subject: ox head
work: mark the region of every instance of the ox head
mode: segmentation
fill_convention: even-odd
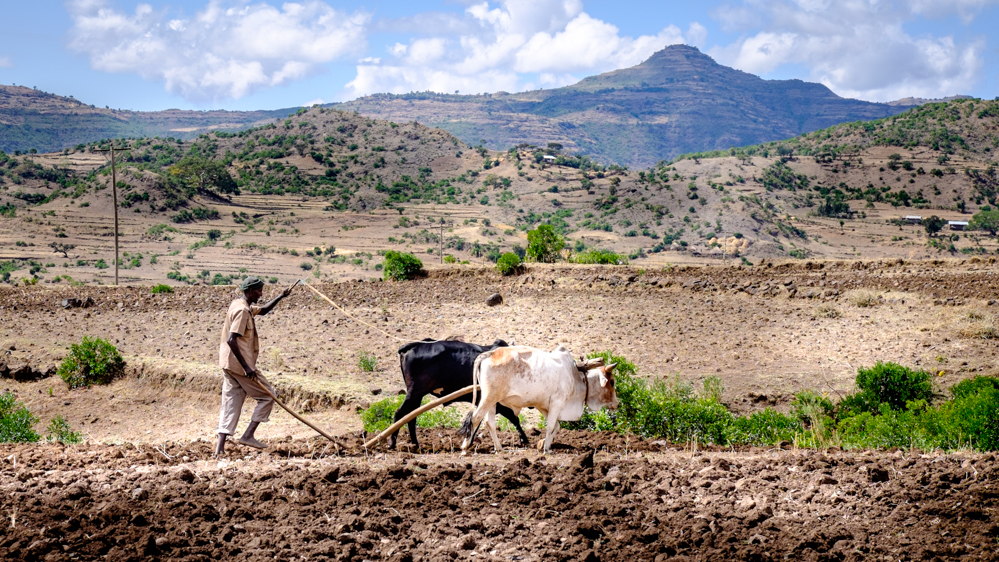
[[[587,403],[592,412],[604,407],[612,410],[617,408],[619,404],[617,399],[614,381],[613,369],[616,367],[616,363],[604,366],[600,365],[586,373],[590,383],[589,388],[589,393],[587,397]],[[599,385],[592,384],[599,381]]]

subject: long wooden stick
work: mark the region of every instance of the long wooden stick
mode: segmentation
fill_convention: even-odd
[[[374,438],[363,444],[364,448],[369,448],[383,440],[388,436],[398,430],[404,425],[421,414],[440,405],[470,393],[479,388],[479,385],[472,385],[452,393],[420,407],[393,424]]]
[[[294,417],[317,432],[330,441],[339,449],[339,445],[335,442],[334,438],[312,423],[289,408],[283,403],[280,400],[258,381],[254,380],[258,387],[262,389],[264,393],[270,397],[282,408]]]

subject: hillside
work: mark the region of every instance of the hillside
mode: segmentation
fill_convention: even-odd
[[[928,239],[922,226],[897,221],[905,215],[936,215],[949,220],[967,220],[980,209],[998,202],[996,151],[999,146],[999,101],[958,100],[944,104],[930,104],[896,116],[868,123],[839,125],[787,140],[711,153],[692,154],[639,171],[604,166],[564,151],[527,147],[500,152],[470,147],[447,132],[414,123],[400,124],[322,108],[303,109],[281,122],[233,133],[213,132],[191,141],[140,139],[121,155],[118,179],[124,250],[129,252],[127,278],[136,281],[224,282],[249,270],[282,280],[306,273],[320,278],[377,277],[378,253],[394,249],[417,253],[428,265],[440,262],[439,247],[457,260],[490,265],[504,251],[524,252],[527,230],[548,223],[566,237],[571,254],[584,260],[600,259],[591,250],[609,251],[636,264],[659,265],[734,259],[755,264],[765,260],[887,258],[996,253],[996,240],[985,232],[945,232]],[[63,275],[107,283],[112,215],[109,168],[104,157],[85,148],[59,153],[0,157],[0,261],[6,261],[10,280],[37,274],[48,282]],[[205,184],[189,172],[190,162],[213,162],[227,173]],[[77,269],[48,270],[52,243],[74,244],[78,249],[55,260]],[[450,222],[442,240],[437,225],[442,218]],[[149,256],[179,256],[149,263]]]
[[[471,96],[424,93],[369,96],[335,106],[367,115],[401,122],[414,120],[449,131],[472,145],[484,140],[489,148],[502,149],[522,143],[544,145],[550,141],[587,154],[599,161],[643,168],[686,152],[721,149],[788,138],[843,122],[875,119],[900,113],[907,108],[841,98],[823,85],[794,80],[766,80],[719,64],[692,46],[674,45],[661,50],[637,66],[590,77],[568,87],[511,94],[501,93]]]
[[[173,109],[154,112],[125,111],[88,105],[74,99],[19,86],[0,85],[0,150],[10,153],[17,151],[27,152],[32,149],[43,152],[54,151],[107,138],[171,137],[188,139],[210,130],[236,130],[286,116],[292,109],[247,112],[231,111],[190,111]]]

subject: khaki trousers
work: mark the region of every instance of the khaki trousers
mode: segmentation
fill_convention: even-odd
[[[256,383],[262,384],[270,392],[276,395],[273,388],[261,374],[256,377],[256,382],[243,375],[238,374],[229,370],[223,369],[223,377],[222,398],[218,434],[233,435],[237,426],[245,398],[249,396],[257,401],[251,420],[255,422],[267,422],[275,401],[263,391]]]

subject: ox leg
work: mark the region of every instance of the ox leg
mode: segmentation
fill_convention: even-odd
[[[505,417],[511,422],[519,433],[521,444],[525,446],[529,445],[529,440],[521,426],[520,420],[517,412],[510,408],[501,404],[496,404],[496,413]]]
[[[560,427],[558,417],[561,411],[563,404],[556,404],[550,408],[546,417],[546,424],[547,428],[546,437],[543,443],[543,452],[547,454],[551,452],[551,445],[554,439],[556,433]]]
[[[470,421],[470,429],[469,433],[462,442],[461,449],[461,456],[467,455],[467,449],[471,444],[478,429],[487,411],[494,408],[495,403],[491,403],[483,399],[472,413]]]
[[[408,394],[406,398],[394,415],[394,421],[398,421],[421,406],[423,395],[418,396],[415,394]],[[415,418],[408,423],[408,427],[411,441],[415,447],[419,447],[416,430],[417,425],[417,421]],[[393,450],[396,446],[399,431],[398,430],[389,437],[388,447]]]
[[[498,437],[497,431],[496,408],[492,408],[486,412],[486,422],[491,436],[494,443],[494,449],[497,453],[501,451],[502,447]]]

